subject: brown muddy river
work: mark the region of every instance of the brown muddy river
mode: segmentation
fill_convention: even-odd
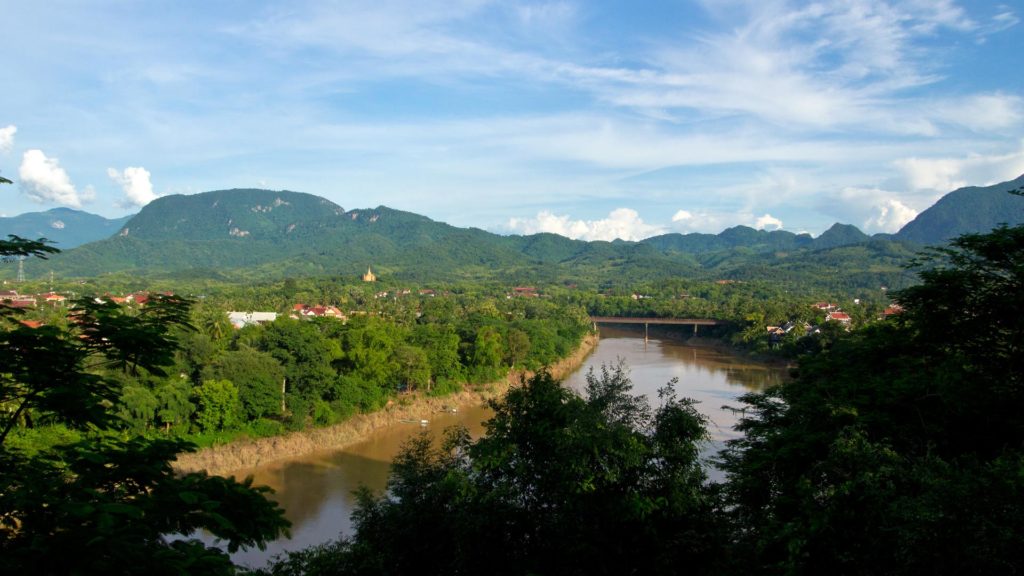
[[[232,555],[236,562],[251,566],[261,566],[274,555],[335,539],[351,530],[350,517],[354,504],[353,491],[364,485],[379,492],[385,486],[390,462],[404,441],[424,428],[418,423],[406,423],[377,433],[363,441],[340,450],[326,451],[237,472],[236,476],[254,475],[255,483],[272,487],[277,492],[272,496],[286,509],[286,515],[292,523],[291,538],[275,541],[265,550],[244,550]],[[629,369],[636,393],[647,394],[653,407],[658,405],[657,390],[673,378],[678,378],[677,395],[698,400],[698,409],[710,418],[710,431],[715,443],[705,449],[705,455],[713,454],[724,440],[735,437],[732,427],[738,417],[721,406],[734,403],[735,398],[748,391],[760,390],[785,378],[786,370],[756,363],[719,349],[691,346],[678,342],[654,338],[645,343],[641,332],[602,326],[600,343],[581,368],[566,379],[566,385],[582,391],[587,370],[624,359]],[[436,432],[455,424],[463,424],[476,436],[482,433],[482,423],[489,415],[487,408],[479,407],[448,414],[440,413],[431,418],[425,428]]]

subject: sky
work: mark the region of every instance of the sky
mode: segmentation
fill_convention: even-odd
[[[1003,182],[1024,174],[1024,23],[1024,1],[738,0],[561,1],[413,0],[259,2],[250,0],[166,1],[0,0],[0,174],[16,183],[0,187],[0,216],[67,206],[110,217],[133,213],[157,197],[231,188],[264,188],[320,194],[347,209],[389,206],[460,226],[520,234],[549,231],[575,238],[635,240],[671,232],[717,232],[734,225],[819,234],[837,221],[871,232],[893,232],[954,188]]]

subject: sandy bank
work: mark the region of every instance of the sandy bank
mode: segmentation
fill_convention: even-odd
[[[425,419],[446,408],[478,406],[491,399],[504,395],[511,385],[518,384],[523,376],[530,377],[530,372],[513,371],[503,380],[483,385],[476,385],[459,393],[440,398],[434,398],[416,394],[408,396],[388,407],[375,413],[355,416],[337,425],[300,431],[281,436],[238,441],[204,449],[194,453],[179,455],[174,468],[182,473],[204,470],[211,474],[222,474],[253,467],[273,461],[287,459],[321,450],[342,448],[365,438],[376,431],[405,421]],[[588,335],[574,353],[551,367],[551,373],[557,378],[563,378],[579,367],[597,344],[598,335]]]

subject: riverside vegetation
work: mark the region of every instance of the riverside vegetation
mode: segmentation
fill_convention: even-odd
[[[905,313],[804,347],[797,378],[763,394],[745,396],[743,434],[718,457],[726,482],[709,484],[697,455],[706,434],[701,416],[668,386],[656,410],[630,394],[625,372],[612,368],[592,378],[585,397],[573,396],[543,372],[498,402],[486,437],[475,441],[456,429],[440,447],[420,438],[395,461],[387,494],[362,494],[353,538],[290,555],[265,570],[275,574],[625,573],[904,574],[1012,573],[1024,569],[1019,543],[1024,537],[1024,419],[1016,409],[1024,394],[1021,360],[1024,227],[1005,228],[965,237],[918,260],[921,283],[898,294]],[[12,310],[3,311],[5,355],[2,382],[5,405],[0,506],[4,568],[25,572],[68,572],[230,573],[236,570],[222,553],[190,540],[167,541],[160,536],[205,527],[236,545],[259,545],[286,528],[278,510],[247,484],[200,475],[173,476],[167,461],[192,445],[173,434],[190,426],[203,433],[227,430],[252,409],[260,426],[305,426],[378,405],[394,393],[394,383],[438,392],[452,383],[515,363],[545,364],[541,349],[558,356],[558,337],[566,349],[587,330],[586,307],[700,306],[699,285],[688,284],[684,298],[636,299],[568,291],[562,299],[439,298],[421,311],[382,317],[369,315],[346,323],[286,321],[217,338],[217,317],[202,305],[189,316],[185,300],[168,296],[138,312],[82,300],[77,322],[34,329],[20,325]],[[771,310],[750,292],[771,284],[707,284],[719,294],[738,294],[732,314]],[[16,240],[2,246],[5,254],[44,254],[45,246]],[[512,330],[527,334],[530,350],[509,357]],[[279,417],[280,377],[286,379],[290,418]],[[31,439],[33,430],[50,430],[60,441]],[[741,342],[756,318],[732,331]],[[428,306],[446,306],[444,314],[432,318]]]

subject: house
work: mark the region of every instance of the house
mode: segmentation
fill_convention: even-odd
[[[323,317],[335,318],[344,321],[348,319],[341,310],[334,306],[321,306],[323,305],[311,306],[302,303],[293,305],[290,317],[294,319],[302,318]]]
[[[903,307],[898,304],[893,304],[883,310],[883,317],[888,318],[892,316],[901,314],[904,310]]]
[[[9,290],[0,292],[0,303],[12,308],[34,308],[37,304],[35,297],[28,295],[20,295],[15,291]]]
[[[787,334],[789,334],[795,330],[799,329],[798,333],[802,336],[811,335],[816,328],[805,322],[801,323],[796,321],[790,321],[780,326],[767,326],[767,332],[770,344],[779,344]]]
[[[518,286],[512,288],[512,295],[519,297],[538,297],[537,289],[532,286]]]
[[[47,302],[54,305],[62,304],[68,299],[64,296],[53,292],[49,292],[40,296]]]
[[[847,314],[843,312],[838,311],[834,311],[829,313],[826,317],[826,321],[834,321],[839,322],[842,324],[847,325],[852,321],[851,317]]]
[[[812,307],[823,311],[829,312],[834,310],[838,310],[838,305],[833,303],[825,302],[818,302],[814,304],[813,303]]]
[[[274,322],[277,318],[277,312],[245,312],[229,311],[227,313],[229,320],[234,327],[239,329],[249,325],[269,323]]]

